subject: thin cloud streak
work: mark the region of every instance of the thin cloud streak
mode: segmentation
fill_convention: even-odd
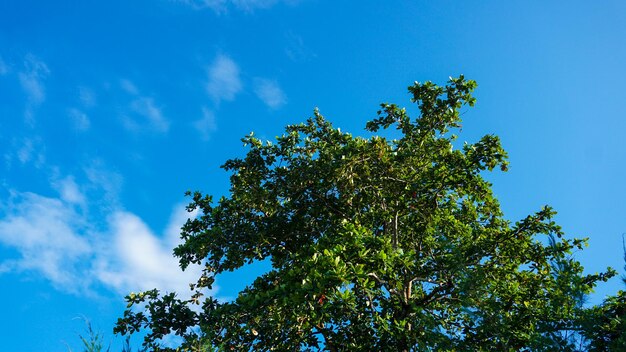
[[[121,79],[120,84],[121,88],[127,93],[133,95],[135,95],[139,94],[139,90],[137,88],[134,83],[129,80],[125,79]]]
[[[24,114],[25,120],[32,125],[34,122],[34,110],[45,101],[46,96],[45,87],[43,82],[48,76],[50,72],[45,62],[41,61],[33,55],[29,53],[24,60],[24,70],[18,73],[19,82],[27,97],[27,105]]]

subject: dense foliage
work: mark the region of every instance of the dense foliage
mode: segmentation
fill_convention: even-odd
[[[126,334],[146,329],[146,346],[160,351],[159,340],[171,332],[183,337],[182,350],[299,350],[360,351],[366,350],[415,351],[542,351],[576,349],[572,336],[581,336],[582,298],[600,280],[606,280],[613,272],[584,276],[582,266],[570,256],[572,250],[584,248],[585,240],[566,238],[552,219],[555,212],[547,206],[513,224],[505,219],[483,173],[497,168],[507,171],[507,156],[497,136],[487,135],[476,142],[460,145],[452,132],[460,127],[460,110],[475,103],[471,93],[477,84],[460,76],[442,87],[429,82],[412,84],[408,89],[419,109],[418,117],[412,119],[405,110],[393,104],[382,104],[377,117],[365,126],[371,137],[356,137],[337,129],[317,112],[303,124],[287,126],[285,133],[273,143],[259,140],[251,134],[242,140],[249,149],[245,157],[226,161],[222,168],[232,173],[230,195],[217,201],[197,191],[187,209],[199,211],[199,216],[187,222],[182,230],[183,244],[174,250],[183,269],[192,264],[204,265],[203,275],[192,286],[196,293],[191,300],[179,300],[173,293],[162,295],[156,290],[127,296],[129,308],[116,326],[116,332]],[[252,283],[233,301],[223,302],[201,294],[211,288],[217,275],[263,259],[271,262],[271,269]]]
[[[614,296],[608,297],[601,305],[590,308],[586,310],[587,316],[581,321],[582,329],[582,334],[588,343],[588,351],[596,352],[605,351],[626,351],[626,292],[620,291]],[[626,242],[624,242],[624,260],[625,264],[624,268],[626,271]],[[626,286],[626,277],[622,276],[622,281]]]

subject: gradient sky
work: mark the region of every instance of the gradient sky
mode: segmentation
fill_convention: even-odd
[[[622,272],[622,233],[626,232],[626,138],[626,1],[438,1],[204,0],[68,1],[0,0],[0,321],[3,351],[80,351],[77,334],[85,330],[81,317],[88,318],[117,351],[122,340],[111,335],[112,326],[124,308],[123,297],[127,292],[156,287],[166,290],[184,290],[198,271],[180,272],[170,250],[177,244],[178,228],[186,220],[184,191],[192,189],[220,196],[228,191],[228,175],[218,168],[226,159],[244,154],[240,138],[251,131],[264,139],[280,135],[284,125],[304,121],[316,107],[337,126],[358,135],[383,101],[409,105],[406,87],[416,80],[443,83],[451,76],[462,74],[478,82],[476,107],[465,111],[461,140],[474,141],[487,132],[499,135],[510,156],[510,172],[488,175],[508,219],[517,220],[549,204],[559,212],[557,219],[569,236],[590,237],[590,248],[576,254],[590,273],[612,266]],[[215,294],[224,299],[234,296],[262,267],[218,278]],[[594,304],[623,287],[617,278],[601,286],[590,300]]]

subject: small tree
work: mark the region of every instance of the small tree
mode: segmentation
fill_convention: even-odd
[[[83,345],[83,352],[100,352],[105,351],[104,346],[103,340],[103,336],[100,332],[96,332],[93,328],[90,321],[86,317],[81,318],[84,320],[86,325],[87,337],[85,337],[79,334],[79,338]],[[106,352],[110,352],[110,346],[106,348]],[[68,347],[69,352],[73,351]]]
[[[204,264],[204,273],[192,287],[197,292],[189,302],[177,299],[174,294],[160,296],[157,290],[126,296],[130,306],[114,330],[123,334],[148,329],[145,345],[160,351],[158,340],[171,331],[184,338],[183,349],[193,350],[199,346],[228,350],[296,350],[487,351],[552,350],[569,346],[568,339],[558,337],[575,326],[581,294],[590,292],[596,282],[614,274],[583,275],[581,265],[570,257],[571,250],[584,247],[585,240],[564,238],[559,226],[551,220],[555,213],[549,206],[513,224],[505,219],[483,173],[498,168],[507,170],[506,154],[497,136],[487,135],[475,143],[457,148],[451,131],[460,127],[460,108],[474,105],[473,91],[477,84],[460,76],[442,87],[429,82],[410,85],[409,91],[420,112],[415,120],[395,104],[382,104],[377,118],[365,125],[371,134],[394,126],[398,131],[386,133],[398,139],[374,135],[368,138],[355,137],[336,128],[317,112],[303,124],[286,126],[286,132],[273,143],[262,141],[250,134],[242,140],[250,148],[245,158],[228,160],[222,167],[232,173],[230,195],[214,202],[212,197],[195,191],[187,210],[200,210],[200,216],[187,222],[182,229],[183,244],[174,250],[183,269],[192,264]],[[200,301],[202,289],[211,288],[217,275],[259,260],[271,260],[271,269],[252,283],[232,302],[220,302],[211,296],[202,300],[201,310],[190,307]],[[147,303],[144,310],[134,312],[132,305]]]

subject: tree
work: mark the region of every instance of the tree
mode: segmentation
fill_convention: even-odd
[[[591,308],[586,312],[588,317],[583,326],[583,335],[588,341],[587,351],[597,352],[606,351],[622,351],[626,350],[626,292],[620,291],[614,296],[607,297],[602,304]]]
[[[585,318],[582,322],[582,334],[588,341],[587,351],[622,351],[626,350],[626,292],[621,290],[616,295],[607,297],[602,304],[590,308],[585,311]],[[625,264],[624,268],[626,271],[626,249],[625,234],[622,235],[624,256],[623,257]],[[626,285],[626,276],[622,276],[622,283]]]
[[[507,171],[507,156],[497,136],[487,134],[476,143],[459,145],[452,131],[461,127],[460,110],[475,103],[472,93],[477,83],[462,77],[451,79],[446,86],[417,82],[408,88],[420,112],[413,120],[404,108],[383,103],[377,117],[365,125],[371,137],[357,137],[333,127],[317,110],[305,123],[287,126],[284,134],[273,143],[248,135],[241,141],[250,148],[244,158],[230,159],[222,167],[231,174],[230,195],[214,202],[211,196],[194,191],[188,211],[199,210],[200,215],[184,224],[181,235],[184,243],[174,250],[183,269],[192,264],[204,265],[203,275],[192,286],[196,293],[191,300],[180,300],[172,293],[161,296],[157,290],[126,296],[129,307],[114,330],[122,335],[146,329],[145,345],[159,351],[158,340],[170,331],[183,337],[182,349],[255,350],[295,350],[488,351],[551,350],[571,345],[561,334],[575,327],[581,294],[590,292],[597,281],[613,276],[612,272],[584,276],[582,266],[569,255],[573,249],[582,249],[586,240],[565,238],[553,218],[555,212],[547,206],[515,223],[506,220],[483,174],[496,168]],[[202,290],[211,288],[217,275],[263,259],[271,262],[271,269],[242,291],[234,302],[220,302],[213,297],[201,298]],[[202,300],[200,309],[192,307]],[[143,304],[139,312],[132,307]]]

